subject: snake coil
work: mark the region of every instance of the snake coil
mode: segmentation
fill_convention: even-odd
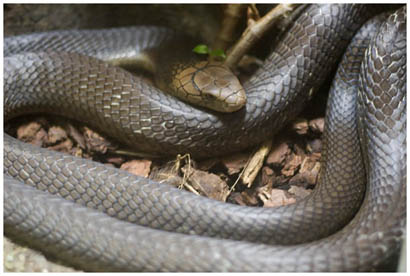
[[[328,105],[325,139],[327,145],[323,155],[327,160],[320,174],[321,183],[309,199],[273,210],[230,205],[203,198],[89,161],[41,149],[19,142],[8,135],[4,135],[4,213],[5,233],[85,270],[164,271],[366,271],[379,264],[399,248],[405,227],[406,207],[406,133],[406,8],[402,7],[382,24],[377,32],[373,22],[364,26],[354,38],[338,72],[340,79],[335,81]],[[122,130],[119,140],[128,144],[138,144],[138,149],[158,153],[190,152],[199,157],[233,152],[259,142],[298,113],[309,97],[308,92],[322,82],[355,32],[363,22],[368,8],[364,5],[312,5],[302,15],[267,59],[263,67],[244,85],[248,96],[247,107],[233,114],[208,113],[175,100],[121,69],[105,64],[96,50],[103,44],[128,55],[132,50],[128,46],[139,40],[146,41],[150,36],[159,39],[168,33],[164,29],[141,27],[97,32],[77,31],[36,34],[5,39],[4,84],[4,107],[6,120],[31,112],[49,112],[85,121],[112,136]],[[356,116],[356,101],[358,105],[367,176],[361,161]],[[95,54],[93,58],[76,49],[86,41],[93,41],[86,49]],[[357,101],[355,88],[337,89],[346,84],[360,85],[362,91]],[[376,31],[368,49],[366,35]],[[115,36],[124,37],[121,47],[117,46]],[[360,79],[350,77],[358,70],[362,71]],[[364,55],[364,62],[351,61]],[[357,184],[367,181],[367,190]],[[58,52],[40,52],[50,48]]]

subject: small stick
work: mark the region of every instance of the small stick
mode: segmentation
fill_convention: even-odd
[[[262,167],[264,161],[266,157],[269,153],[271,149],[272,145],[272,139],[269,139],[264,142],[250,159],[250,160],[245,168],[242,176],[242,180],[245,185],[249,188],[253,183],[257,175]]]
[[[263,17],[256,21],[253,19],[248,19],[248,26],[242,35],[240,39],[231,50],[228,55],[225,61],[225,65],[234,70],[239,61],[242,57],[260,38],[273,24],[278,18],[287,12],[293,9],[294,4],[280,4],[273,9]],[[252,11],[249,12],[252,13]]]
[[[142,158],[146,158],[153,159],[161,157],[158,155],[141,152],[137,152],[125,149],[116,149],[114,150],[108,149],[108,152],[112,154],[123,155],[135,157]]]
[[[212,48],[215,49],[226,49],[233,43],[234,31],[248,4],[228,4],[225,9],[222,24],[216,40]]]

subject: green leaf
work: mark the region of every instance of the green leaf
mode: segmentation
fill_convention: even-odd
[[[198,44],[200,45],[195,46],[193,50],[193,52],[197,53],[198,54],[209,54],[209,49],[207,45],[203,44]]]
[[[226,57],[226,56],[225,52],[221,49],[215,49],[217,50],[213,50],[210,54],[211,54],[211,56],[217,57],[221,57],[223,59],[227,58]]]
[[[222,59],[223,61],[226,57],[226,55],[224,51],[220,49],[214,50],[213,50],[206,45],[204,44],[200,44],[194,47],[193,52],[194,52],[198,54],[208,54],[213,57],[217,57]]]

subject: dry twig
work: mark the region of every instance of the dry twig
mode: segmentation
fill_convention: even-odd
[[[265,141],[251,158],[249,162],[245,168],[242,176],[242,180],[245,185],[249,188],[252,184],[256,177],[262,167],[264,161],[271,149],[272,145],[272,140],[270,139],[266,141]]]
[[[232,69],[235,69],[236,65],[242,57],[260,38],[276,21],[280,16],[289,11],[293,8],[294,4],[280,4],[273,9],[260,19],[256,21],[253,19],[248,20],[248,28],[245,30],[240,39],[230,51],[225,61],[225,65]]]
[[[227,49],[233,42],[234,35],[234,31],[238,24],[239,20],[242,16],[248,4],[228,4],[225,9],[222,24],[216,40],[213,46],[213,49]]]

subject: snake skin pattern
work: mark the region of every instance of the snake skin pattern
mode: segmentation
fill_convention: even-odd
[[[85,270],[208,271],[365,271],[380,263],[399,247],[405,224],[405,127],[406,123],[405,68],[406,9],[402,8],[388,19],[372,42],[366,55],[361,82],[363,87],[377,87],[360,96],[362,135],[366,142],[367,190],[359,184],[365,182],[355,118],[355,88],[346,89],[346,93],[331,92],[326,121],[324,157],[326,161],[321,172],[319,186],[309,198],[296,204],[276,209],[251,208],[225,204],[200,197],[85,160],[44,150],[19,142],[6,135],[4,139],[5,200],[4,205],[5,232]],[[210,154],[231,152],[259,142],[257,137],[266,138],[272,130],[264,125],[280,126],[298,112],[309,93],[331,68],[338,55],[329,53],[328,48],[340,53],[352,34],[360,25],[367,6],[361,5],[312,5],[298,20],[265,64],[247,84],[248,102],[245,110],[231,115],[208,113],[175,101],[122,70],[83,55],[62,53],[29,53],[9,52],[5,62],[5,118],[9,119],[30,112],[52,112],[83,120],[100,129],[109,130],[112,136],[124,126],[123,142],[137,141],[138,149],[172,154],[182,150],[203,157]],[[346,53],[355,53],[344,58],[348,65],[340,67],[338,74],[350,84],[358,83],[347,70],[358,73],[361,62],[351,60],[363,55],[369,33],[374,31],[374,22],[362,28]],[[16,39],[28,39],[23,36],[5,41],[5,50]],[[346,85],[337,79],[334,86]],[[76,203],[43,192],[59,195]],[[39,190],[17,182],[23,181]],[[390,70],[385,71],[384,62]],[[329,235],[347,225],[335,234]]]

